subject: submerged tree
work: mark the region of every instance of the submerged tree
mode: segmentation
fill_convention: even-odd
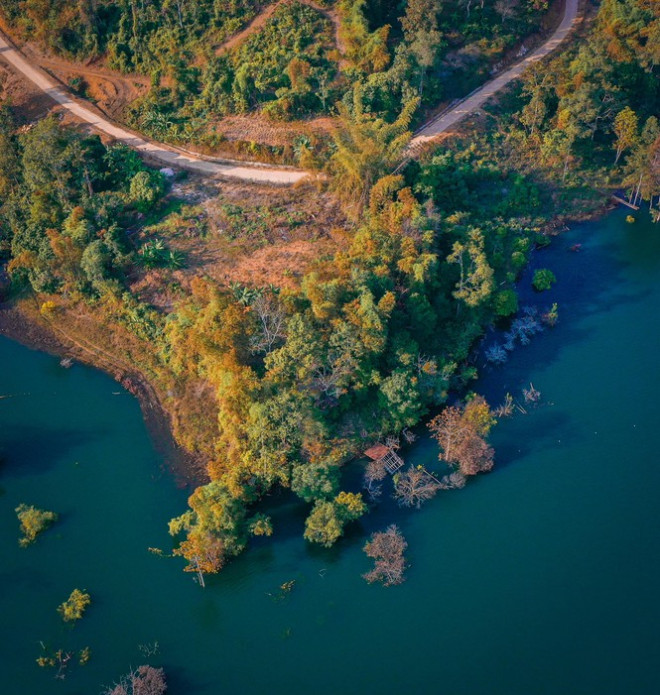
[[[366,555],[375,560],[374,567],[362,576],[370,583],[379,581],[385,586],[390,586],[400,584],[404,581],[404,573],[406,567],[404,553],[407,547],[407,542],[396,525],[391,525],[383,532],[374,533],[364,547]]]
[[[189,499],[190,510],[169,522],[169,533],[174,536],[185,531],[187,536],[174,551],[174,554],[184,557],[188,562],[185,571],[198,573],[200,585],[204,585],[203,574],[218,572],[225,562],[227,556],[238,554],[245,546],[247,532],[245,516],[247,511],[241,501],[232,496],[227,486],[216,480],[206,485],[198,487]]]
[[[454,406],[446,408],[429,423],[429,428],[440,447],[439,458],[456,467],[461,474],[468,476],[492,469],[493,465],[494,452],[484,439],[496,421],[484,397],[475,396],[462,407]]]
[[[15,510],[20,523],[22,536],[19,540],[19,545],[24,548],[34,542],[37,536],[48,528],[57,521],[58,516],[55,512],[43,510],[21,503]]]
[[[330,548],[343,534],[345,524],[355,520],[364,514],[367,508],[360,494],[345,492],[341,492],[331,501],[317,500],[311,512],[306,521],[304,536],[307,540]]]
[[[433,498],[441,487],[439,483],[426,471],[420,467],[413,467],[411,466],[403,473],[396,476],[395,481],[395,485],[394,498],[398,501],[399,505],[409,507],[413,506],[419,509],[424,502]]]
[[[141,665],[136,669],[121,677],[120,681],[114,685],[104,690],[103,695],[163,695],[167,689],[167,685],[163,668],[157,668],[147,665]]]
[[[68,599],[59,606],[58,610],[64,621],[70,622],[78,620],[82,617],[86,609],[91,602],[91,598],[89,594],[78,589],[74,589]]]

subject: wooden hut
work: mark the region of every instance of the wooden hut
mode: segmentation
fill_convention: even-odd
[[[392,448],[384,444],[376,444],[365,451],[363,455],[383,465],[389,474],[395,474],[404,464],[404,462]]]

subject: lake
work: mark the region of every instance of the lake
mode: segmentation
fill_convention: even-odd
[[[654,314],[660,304],[660,226],[641,220],[629,225],[619,210],[601,220],[577,225],[535,256],[522,285],[528,287],[533,267],[551,267],[559,281],[552,291],[523,297],[543,309],[558,301],[560,323],[512,354],[505,366],[485,369],[475,388],[495,404],[531,383],[542,393],[542,404],[501,422],[493,431],[497,467],[459,491],[441,493],[420,511],[401,511],[387,498],[331,551],[310,547],[301,537],[306,508],[284,495],[267,500],[276,535],[259,542],[201,589],[182,569],[182,561],[149,554],[148,547],[171,549],[166,520],[184,511],[187,492],[178,486],[149,439],[136,400],[105,375],[79,365],[63,370],[57,359],[0,339],[0,537],[1,691],[9,695],[95,695],[129,669],[143,663],[165,666],[172,695],[271,694],[446,693],[450,695],[643,695],[660,693],[660,599],[660,456],[659,387],[660,323]],[[367,534],[396,520],[409,542],[407,582],[399,587],[368,586],[361,576],[370,566],[361,550]],[[22,502],[58,512],[61,520],[27,549],[19,548],[15,507]],[[68,667],[64,681],[34,663],[48,649],[92,650],[90,663]],[[77,587],[89,591],[93,600],[84,618],[72,627],[62,622],[55,608]],[[438,452],[424,437],[403,455],[409,462],[432,465]],[[279,592],[281,583],[296,580],[289,595]],[[346,472],[349,481],[357,477],[357,464]]]

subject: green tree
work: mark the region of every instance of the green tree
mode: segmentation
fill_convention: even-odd
[[[316,500],[311,512],[307,518],[305,524],[304,538],[311,542],[319,544],[325,547],[331,547],[341,536],[343,532],[343,524],[338,516],[336,505],[329,501]]]
[[[339,486],[339,468],[335,465],[329,465],[322,462],[300,464],[293,467],[291,479],[291,490],[307,502],[332,497],[336,494]]]
[[[248,527],[250,533],[255,536],[265,536],[270,537],[273,533],[273,527],[271,518],[269,516],[262,514],[255,514],[249,522]]]
[[[129,193],[131,200],[139,211],[144,212],[148,212],[162,195],[164,190],[164,178],[159,172],[147,171],[140,171],[133,176],[130,182]]]
[[[633,146],[638,136],[638,118],[636,114],[630,107],[626,106],[623,110],[618,113],[614,121],[614,132],[616,136],[615,148],[616,152],[615,159],[615,163],[617,163],[622,153]]]
[[[454,297],[461,300],[469,307],[475,307],[486,300],[491,294],[493,290],[493,270],[489,265],[485,251],[484,238],[481,230],[472,228],[468,234],[467,242],[455,242],[451,253],[447,258],[448,263],[456,263],[459,267],[459,278],[454,293]]]
[[[341,198],[355,206],[355,214],[359,215],[363,209],[369,202],[369,194],[374,183],[398,164],[405,148],[412,136],[409,127],[414,113],[419,103],[419,99],[412,99],[405,103],[401,112],[393,123],[389,123],[385,120],[366,111],[364,100],[363,88],[358,82],[353,89],[351,107],[338,103],[340,125],[334,137],[335,150],[331,161],[333,172],[333,188]]]
[[[513,315],[518,311],[518,297],[514,289],[506,289],[497,292],[494,299],[496,312],[498,316],[507,317]]]
[[[552,271],[548,269],[537,269],[534,273],[532,283],[533,287],[538,291],[542,291],[549,290],[556,281],[556,277]]]
[[[304,536],[306,540],[328,547],[332,546],[343,534],[345,524],[359,518],[366,510],[366,506],[360,494],[344,492],[340,492],[333,501],[321,500],[316,501],[312,510],[306,521]]]
[[[407,44],[419,67],[420,73],[419,91],[420,97],[423,93],[424,79],[427,70],[433,66],[437,53],[442,45],[442,35],[438,30],[437,14],[439,9],[437,0],[407,0],[405,16],[401,18],[401,24]]]

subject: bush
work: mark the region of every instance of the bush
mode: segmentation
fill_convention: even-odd
[[[150,171],[140,171],[132,177],[130,184],[129,191],[130,198],[140,212],[148,212],[162,195],[165,187],[165,181],[164,177],[160,172]]]
[[[78,589],[74,589],[69,598],[58,607],[58,611],[61,615],[64,621],[69,622],[79,620],[83,615],[87,607],[91,602],[91,598],[89,594]]]
[[[57,520],[58,516],[55,512],[37,509],[33,506],[29,506],[25,504],[20,504],[15,510],[21,525],[21,531],[23,535],[19,540],[19,545],[24,548],[33,542],[37,536],[51,526]]]
[[[532,284],[535,290],[540,291],[549,290],[556,281],[556,277],[552,271],[548,269],[539,269],[535,271],[532,282]]]

